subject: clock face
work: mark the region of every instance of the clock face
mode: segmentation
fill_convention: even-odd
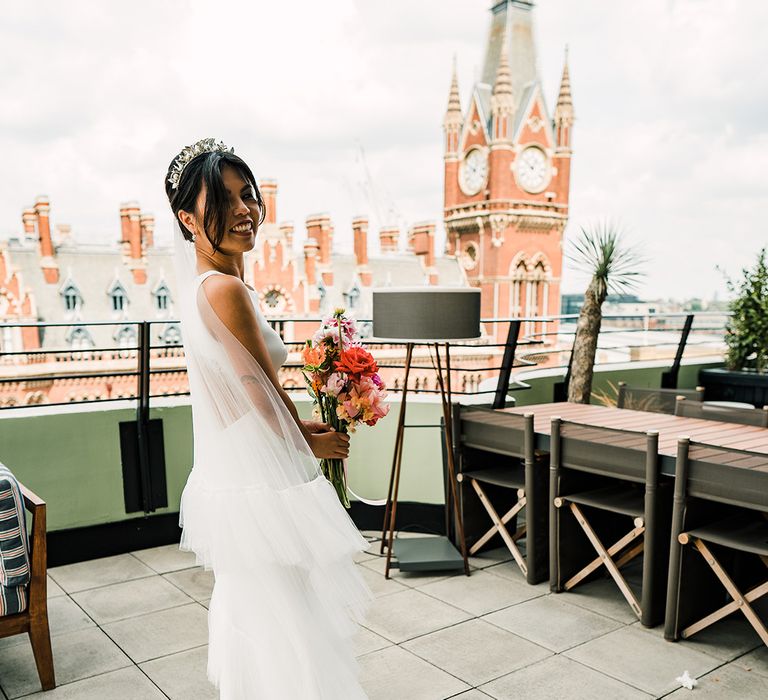
[[[534,147],[528,147],[521,152],[516,161],[516,168],[518,183],[527,191],[533,193],[541,192],[546,187],[550,180],[551,176],[548,160],[546,155],[540,148]]]
[[[475,195],[483,188],[487,180],[488,170],[488,163],[487,156],[484,150],[476,148],[469,151],[462,162],[459,180],[462,191],[468,195]]]

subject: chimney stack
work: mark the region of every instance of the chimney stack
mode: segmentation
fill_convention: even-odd
[[[54,251],[50,227],[50,204],[47,196],[38,196],[35,202],[34,209],[37,221],[37,230],[39,238],[41,259],[40,263],[46,283],[53,284],[58,283],[59,277],[59,269],[57,264],[54,259]]]
[[[371,286],[372,282],[372,273],[368,264],[368,241],[367,237],[369,222],[367,216],[358,216],[353,219],[352,223],[355,255],[358,275],[363,286]]]
[[[380,249],[382,254],[389,253],[394,253],[398,252],[399,244],[399,228],[395,226],[390,226],[380,229],[379,233]]]
[[[37,238],[35,226],[36,220],[36,213],[34,208],[25,208],[22,213],[22,217],[25,239],[30,240],[36,240]]]
[[[435,222],[423,222],[414,225],[410,231],[409,238],[414,254],[419,256],[423,256],[423,263],[431,285],[436,285],[438,280],[437,270],[435,266],[434,247]]]
[[[281,222],[279,225],[279,229],[282,237],[285,242],[285,251],[284,255],[286,260],[290,257],[293,249],[293,243],[294,227],[292,222]]]
[[[128,208],[131,203],[121,203],[120,208],[120,214],[121,234],[120,239],[121,249],[124,260],[128,259],[130,256],[130,226]]]
[[[306,225],[308,238],[314,238],[317,242],[319,249],[318,253],[319,257],[318,268],[325,286],[333,286],[333,271],[331,265],[331,257],[333,233],[333,228],[329,214],[315,214],[306,218]]]
[[[142,243],[141,216],[139,204],[134,200],[123,205],[125,210],[121,210],[121,220],[125,222],[123,226],[123,235],[127,232],[127,246],[124,245],[124,251],[127,247],[128,255],[128,264],[136,284],[144,284],[147,280],[147,274]]]
[[[319,246],[315,238],[309,238],[304,245],[304,262],[308,302],[308,307],[309,311],[315,312],[319,311],[319,298],[316,287],[317,279],[316,265]]]
[[[154,247],[154,235],[155,219],[152,214],[141,214],[140,217],[141,239],[145,250]]]
[[[261,194],[264,201],[266,213],[264,224],[275,224],[277,221],[276,201],[278,188],[276,180],[270,179],[265,179],[258,183]]]

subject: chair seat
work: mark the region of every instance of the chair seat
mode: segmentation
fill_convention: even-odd
[[[757,521],[753,518],[740,515],[709,525],[687,531],[688,535],[705,541],[735,549],[752,553],[759,555],[768,556],[768,521]]]
[[[644,493],[642,489],[626,485],[613,485],[608,487],[563,496],[564,500],[634,517],[642,517],[644,513]]]
[[[464,478],[472,478],[480,482],[488,483],[503,487],[519,489],[525,487],[525,475],[523,469],[517,469],[490,468],[486,469],[462,471]]]

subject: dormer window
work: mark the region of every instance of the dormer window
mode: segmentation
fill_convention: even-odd
[[[112,307],[114,311],[122,311],[126,307],[127,303],[127,298],[124,291],[121,289],[112,292],[111,296],[112,302]]]
[[[321,279],[317,286],[319,297],[319,307],[321,310],[324,309],[326,296],[327,296],[327,289]]]
[[[82,304],[82,296],[76,285],[70,281],[64,286],[60,292],[64,306],[65,311],[70,312],[74,312],[79,310]]]
[[[116,280],[111,287],[108,292],[110,299],[111,310],[116,313],[124,312],[128,306],[128,301],[127,292],[120,282]]]
[[[169,287],[168,288],[163,281],[157,288],[154,293],[155,299],[155,307],[157,311],[164,312],[169,309],[171,300]]]
[[[353,287],[345,294],[348,310],[353,311],[358,307],[360,300],[361,292],[356,282]]]

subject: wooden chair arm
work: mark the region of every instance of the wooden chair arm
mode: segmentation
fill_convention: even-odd
[[[19,483],[20,488],[23,496],[25,505],[30,511],[34,511],[37,506],[46,506],[46,502],[22,484]]]
[[[22,484],[18,483],[26,506],[32,515],[32,521],[30,541],[30,555],[31,575],[29,591],[30,603],[30,610],[45,609],[47,582],[47,548],[46,529],[47,513],[46,502]]]

